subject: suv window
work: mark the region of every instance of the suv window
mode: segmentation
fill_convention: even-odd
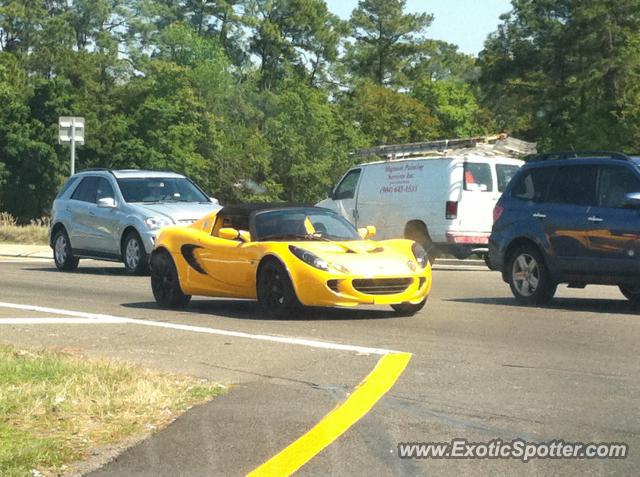
[[[56,196],[56,200],[57,199],[63,196],[65,193],[67,191],[73,186],[77,184],[78,178],[76,177],[72,177],[65,183]]]
[[[92,176],[83,178],[79,185],[76,189],[71,197],[71,199],[87,202],[96,203],[96,196],[99,178]]]
[[[597,166],[587,165],[577,165],[573,166],[563,166],[551,168],[554,172],[546,201],[553,203],[583,206],[592,206],[596,205],[596,192]]]
[[[490,165],[486,163],[471,163],[465,162],[464,167],[464,190],[469,191],[478,191],[489,192],[493,190],[493,182]]]
[[[625,205],[625,196],[629,193],[640,192],[640,181],[636,175],[630,170],[623,166],[601,166],[598,182],[598,204],[600,207],[615,208],[623,208]]]
[[[546,200],[549,187],[555,173],[556,168],[550,167],[534,168],[525,172],[517,178],[511,193],[512,197],[528,201],[541,202]]]
[[[97,187],[96,198],[96,202],[103,198],[111,198],[115,199],[115,194],[113,188],[107,179],[103,178],[99,178],[99,181]]]
[[[333,200],[351,199],[355,196],[355,192],[361,171],[361,169],[355,169],[350,171],[349,171],[340,183],[336,188],[333,195]]]
[[[504,192],[504,191],[511,180],[516,174],[519,171],[520,167],[516,165],[506,164],[496,164],[496,170],[498,186],[498,192]]]

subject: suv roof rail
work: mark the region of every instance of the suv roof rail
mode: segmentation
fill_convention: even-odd
[[[580,150],[576,151],[562,151],[538,154],[529,157],[529,161],[561,160],[587,158],[605,158],[609,159],[629,161],[633,159],[629,155],[620,152],[599,150]]]
[[[426,154],[443,154],[451,150],[462,149],[490,148],[493,152],[507,154],[511,156],[522,156],[536,153],[536,144],[510,137],[505,133],[495,135],[453,139],[448,139],[416,143],[393,145],[385,145],[356,151],[352,154],[357,157],[369,157],[373,156],[384,157],[390,160],[411,157],[415,157]]]

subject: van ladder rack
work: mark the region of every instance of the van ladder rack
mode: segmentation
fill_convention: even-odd
[[[438,153],[443,154],[450,150],[484,148],[489,148],[495,153],[502,153],[514,157],[519,157],[536,153],[536,144],[510,137],[504,133],[490,136],[486,136],[456,139],[449,139],[426,142],[395,145],[385,145],[356,151],[352,154],[357,157],[384,157],[391,160],[398,158],[415,157],[426,154]]]

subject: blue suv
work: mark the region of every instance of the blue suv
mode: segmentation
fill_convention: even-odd
[[[568,283],[571,288],[583,288],[588,284],[604,284],[618,286],[623,294],[634,304],[640,304],[640,157],[608,152],[541,154],[530,160],[513,178],[494,209],[494,223],[489,242],[489,264],[491,268],[502,272],[503,280],[508,283],[517,301],[524,304],[542,304],[551,300],[559,283]]]

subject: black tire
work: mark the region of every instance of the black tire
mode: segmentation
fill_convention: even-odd
[[[169,253],[163,250],[153,252],[151,259],[150,267],[151,275],[151,285],[153,294],[156,301],[161,307],[173,309],[185,307],[191,299],[191,296],[183,293],[180,286],[178,274],[173,260]]]
[[[435,245],[429,236],[424,226],[421,224],[410,223],[405,230],[405,238],[417,242],[424,248],[427,253],[429,261],[433,264],[434,260],[438,258],[442,253]]]
[[[488,253],[484,253],[486,254],[483,254],[483,259],[486,266],[491,270],[493,270],[491,262]]]
[[[278,260],[269,260],[260,267],[257,279],[257,296],[260,308],[268,317],[277,319],[290,318],[294,312],[299,311],[302,306],[297,297],[290,278],[286,269]]]
[[[423,309],[427,301],[427,297],[424,300],[417,304],[406,303],[396,304],[392,304],[391,306],[394,310],[399,316],[412,316],[419,312],[419,311]]]
[[[72,271],[78,268],[79,259],[73,256],[72,250],[69,238],[65,230],[60,228],[54,235],[52,242],[53,246],[53,255],[55,264],[58,270],[63,271]]]
[[[622,294],[635,306],[640,306],[640,286],[624,285],[619,285],[619,288]]]
[[[508,283],[515,298],[518,303],[528,305],[542,305],[550,302],[556,292],[557,284],[553,281],[543,258],[538,249],[530,245],[525,245],[516,249],[509,257],[506,270]]]
[[[138,233],[134,231],[131,231],[127,233],[123,242],[122,257],[126,272],[131,275],[146,275],[149,271],[149,259],[141,239]]]

